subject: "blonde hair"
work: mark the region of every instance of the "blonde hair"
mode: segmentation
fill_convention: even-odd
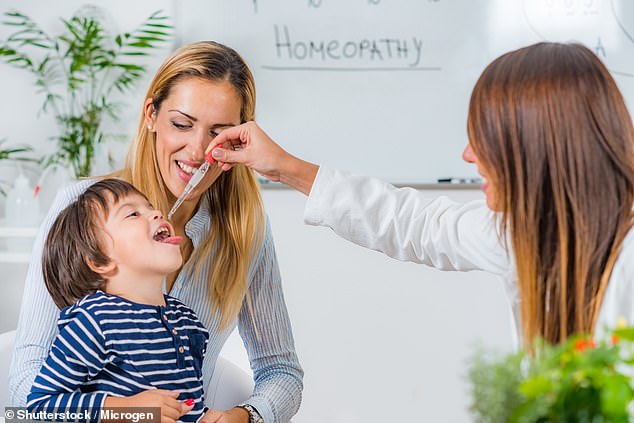
[[[536,335],[552,343],[559,343],[575,333],[594,331],[603,297],[623,240],[632,227],[634,195],[634,128],[621,94],[605,66],[589,49],[577,44],[540,43],[502,55],[487,67],[474,88],[469,107],[468,134],[473,148],[494,186],[498,206],[502,213],[501,233],[508,233],[517,264],[524,341],[528,346]]]
[[[205,264],[212,256],[212,264],[207,276],[208,298],[214,312],[220,311],[221,317],[220,328],[226,328],[234,321],[240,310],[247,292],[249,267],[255,253],[261,246],[265,229],[265,216],[257,180],[251,169],[238,165],[227,172],[223,172],[203,195],[207,197],[211,208],[209,237],[191,254],[190,261],[194,264],[192,277],[198,277],[204,272]],[[187,78],[200,78],[211,81],[229,81],[241,98],[241,123],[255,119],[255,85],[253,77],[246,63],[233,49],[212,41],[203,41],[184,46],[173,53],[158,70],[146,94],[146,98],[150,98],[156,114],[174,85]],[[156,157],[155,135],[146,126],[144,109],[142,110],[134,140],[130,147],[124,168],[116,174],[127,180],[147,196],[151,203],[166,215],[170,208],[169,191],[161,176]],[[250,301],[247,295],[247,302],[250,310]]]

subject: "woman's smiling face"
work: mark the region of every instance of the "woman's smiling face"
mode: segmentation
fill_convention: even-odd
[[[223,129],[240,124],[242,102],[238,93],[230,83],[224,80],[213,81],[192,77],[177,82],[170,90],[169,94],[160,105],[158,111],[153,110],[152,99],[146,100],[146,123],[156,137],[156,158],[161,175],[166,186],[174,197],[180,196],[194,172],[204,163],[204,152],[211,140]],[[187,199],[197,201],[202,193],[208,189],[222,171],[213,165],[203,180]]]

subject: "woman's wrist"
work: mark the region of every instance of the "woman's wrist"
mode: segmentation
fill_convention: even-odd
[[[311,190],[319,168],[319,166],[309,162],[307,162],[289,154],[288,157],[284,159],[285,165],[280,167],[280,182],[288,185],[308,196]]]
[[[245,423],[249,423],[250,421],[250,414],[245,408],[240,406],[236,406],[229,412],[231,412],[237,416],[239,416],[242,422]]]

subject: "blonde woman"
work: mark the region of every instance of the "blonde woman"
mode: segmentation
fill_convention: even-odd
[[[297,412],[301,399],[303,373],[296,356],[290,322],[284,301],[275,250],[256,180],[251,170],[243,166],[236,166],[230,171],[210,170],[198,187],[177,211],[171,222],[177,235],[182,236],[183,267],[165,278],[165,291],[194,310],[210,334],[202,371],[205,387],[209,383],[220,350],[234,327],[238,326],[254,370],[255,387],[251,397],[231,410],[209,413],[214,418],[209,423],[286,422]],[[251,72],[238,54],[228,47],[212,42],[198,42],[179,49],[158,70],[148,90],[136,134],[123,169],[114,175],[131,183],[147,196],[153,206],[166,215],[196,169],[203,163],[205,149],[223,129],[254,119],[255,103],[255,87]],[[10,377],[10,386],[14,405],[24,405],[27,394],[56,334],[55,324],[59,311],[46,291],[42,277],[41,262],[42,245],[54,217],[94,181],[82,181],[59,194],[42,226],[34,247],[22,304]],[[104,402],[95,406],[125,405],[109,396]],[[161,406],[161,395],[155,395],[156,404],[144,404]]]
[[[485,270],[506,278],[518,341],[530,342],[537,335],[555,344],[578,332],[601,332],[615,325],[621,316],[634,325],[634,236],[633,225],[634,181],[634,128],[621,94],[605,66],[589,49],[577,44],[540,43],[507,53],[493,61],[482,73],[472,93],[467,124],[469,143],[462,154],[465,161],[476,165],[485,182],[482,186],[486,199],[460,205],[444,197],[429,198],[414,189],[399,189],[380,181],[314,165],[290,155],[269,138],[253,121],[224,132],[209,146],[238,144],[242,150],[214,149],[214,155],[222,169],[230,169],[233,162],[246,164],[269,178],[286,183],[309,196],[305,212],[306,223],[329,227],[342,237],[395,258],[422,263],[446,270]],[[386,148],[392,160],[397,150]]]

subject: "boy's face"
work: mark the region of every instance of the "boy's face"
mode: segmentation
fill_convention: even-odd
[[[110,197],[109,212],[104,224],[103,248],[104,252],[116,266],[117,274],[133,277],[135,276],[144,277],[155,275],[163,276],[179,269],[182,263],[182,258],[179,246],[182,237],[174,235],[174,231],[171,225],[163,219],[161,212],[154,209],[145,197],[136,193],[131,193],[122,198],[116,204]]]

